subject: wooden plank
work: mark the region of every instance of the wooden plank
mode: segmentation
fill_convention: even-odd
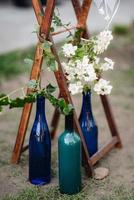
[[[80,18],[82,10],[80,3],[78,0],[71,0],[72,2],[72,3],[75,13],[77,20],[77,22]],[[81,36],[82,37],[86,39],[87,39],[91,36],[90,35],[88,31],[87,26],[83,25],[85,26],[85,28]],[[78,24],[77,26],[79,26]]]
[[[47,1],[45,12],[43,16],[42,17],[42,21],[40,29],[40,36],[44,39],[48,38],[48,36],[50,32],[50,28],[52,19],[55,6],[55,0],[51,0]],[[41,13],[41,10],[40,11]]]
[[[121,148],[122,148],[122,145],[118,130],[116,125],[112,111],[110,104],[109,100],[108,102],[108,97],[104,95],[102,95],[100,96],[101,100],[104,110],[106,117],[109,127],[110,131],[111,131],[111,135],[113,136],[117,136],[118,140],[117,145],[116,143],[116,147]]]
[[[55,138],[56,132],[59,122],[60,118],[60,114],[57,109],[55,109],[51,123],[51,130],[50,128],[51,138],[54,139]]]
[[[27,145],[22,148],[21,153],[25,152],[29,147],[29,145]]]
[[[11,163],[16,164],[19,162],[21,154],[22,149],[24,142],[25,137],[28,124],[31,111],[32,107],[32,104],[25,104],[24,108],[23,109],[22,115],[20,121],[19,127],[18,129],[18,133],[16,139],[15,145],[13,150],[11,159]]]
[[[100,160],[102,158],[113,149],[118,142],[118,140],[117,136],[113,136],[115,137],[112,137],[111,141],[109,142],[104,146],[90,158],[92,165],[96,164],[96,162]]]
[[[21,117],[19,126],[18,131],[14,148],[12,154],[11,162],[15,164],[17,164],[19,162],[21,154],[21,151],[23,146],[26,133],[26,132],[28,125],[31,112],[32,106],[32,104],[28,103],[30,104],[25,104],[24,108],[23,109]],[[40,74],[41,67],[43,58],[43,50],[40,45],[38,42],[35,54],[35,57],[30,77],[30,81],[32,79],[38,79],[38,78]],[[27,90],[27,93],[29,93],[29,90]]]
[[[16,164],[19,162],[24,141],[29,120],[31,112],[32,106],[32,104],[25,104],[24,108],[23,109],[20,121],[18,132],[16,139],[15,145],[13,150],[12,155],[11,162],[15,164]],[[41,17],[41,13],[44,11],[41,9],[41,5],[38,3],[40,2],[36,0],[34,1],[33,2],[34,10],[37,11],[35,10],[40,11],[37,13],[36,11],[36,16],[38,20],[38,21],[41,25],[41,29],[40,30],[43,37],[44,40],[45,38],[49,32],[50,24],[51,24],[52,16],[54,8],[54,0],[49,0],[50,3],[47,3],[46,11],[44,21],[41,22],[42,18]],[[43,58],[43,49],[41,46],[41,42],[39,41],[37,45],[36,51],[35,54],[34,61],[31,72],[30,79],[38,79],[40,74]],[[29,91],[30,90],[27,90],[27,94]],[[49,4],[52,3],[53,3],[53,5]]]
[[[73,30],[77,28],[81,28],[78,26],[74,26],[70,27],[67,27],[63,29],[56,32],[51,33],[51,36],[53,36],[63,33]]]
[[[82,13],[77,16],[79,16],[78,19],[78,26],[83,27],[87,28],[86,27],[86,23],[89,12],[90,7],[92,2],[92,0],[84,0],[80,11]],[[77,8],[78,10],[78,7]]]

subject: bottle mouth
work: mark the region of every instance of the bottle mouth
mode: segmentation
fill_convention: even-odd
[[[87,91],[84,91],[82,92],[83,96],[87,96],[89,94],[90,95],[91,94],[91,90]]]

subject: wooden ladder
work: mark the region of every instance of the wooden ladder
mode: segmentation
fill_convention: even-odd
[[[66,80],[64,75],[59,57],[52,37],[68,30],[62,30],[54,33],[50,33],[50,28],[54,11],[55,5],[55,0],[47,0],[45,11],[44,11],[42,6],[39,0],[32,0],[34,10],[40,29],[39,40],[36,48],[34,60],[31,72],[30,79],[38,79],[40,75],[41,68],[43,59],[43,50],[41,45],[44,40],[48,40],[53,44],[51,49],[55,57],[58,64],[58,71],[55,71],[54,74],[56,78],[60,93],[59,96],[64,98],[67,103],[73,104],[71,96],[67,86]],[[100,149],[90,158],[83,135],[76,112],[74,108],[74,122],[75,128],[78,133],[80,137],[82,142],[83,156],[84,166],[88,175],[93,176],[94,174],[93,165],[99,160],[103,157],[112,149],[116,147],[121,148],[122,146],[121,141],[115,122],[109,102],[107,96],[100,96],[101,100],[109,127],[112,137],[112,139],[104,146]],[[12,155],[11,162],[15,164],[19,162],[21,155],[28,147],[28,145],[23,147],[24,142],[32,107],[32,103],[26,104],[23,109],[15,144]],[[77,26],[69,28],[69,30],[82,28],[83,32],[82,33],[82,37],[88,39],[89,35],[86,24],[87,19],[92,0],[83,0],[82,6],[78,0],[71,0],[75,13],[77,20]],[[52,130],[51,135],[54,139],[56,132],[60,116],[60,113],[55,109],[52,119],[51,124]]]

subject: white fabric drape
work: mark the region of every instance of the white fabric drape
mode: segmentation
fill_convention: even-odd
[[[109,26],[111,23],[119,7],[120,1],[121,0],[93,0],[98,9],[99,13],[103,15],[105,19],[108,23],[106,27],[107,28],[109,28]]]

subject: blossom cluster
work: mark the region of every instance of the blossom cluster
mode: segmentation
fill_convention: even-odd
[[[71,43],[66,43],[62,48],[64,56],[67,58],[67,62],[63,62],[62,65],[63,66],[68,84],[69,90],[73,95],[79,93],[80,93],[85,90],[93,88],[93,89],[97,94],[106,95],[111,93],[112,87],[109,81],[99,78],[102,76],[102,72],[113,69],[114,63],[111,59],[105,57],[103,62],[101,61],[103,60],[98,57],[98,55],[103,53],[108,47],[109,44],[113,37],[111,31],[106,30],[102,32],[99,35],[88,40],[82,40],[79,45],[76,46]]]
[[[113,39],[112,32],[108,30],[105,31],[101,32],[100,33],[97,37],[96,37],[94,49],[94,52],[98,55],[104,52],[108,47],[112,39]]]

